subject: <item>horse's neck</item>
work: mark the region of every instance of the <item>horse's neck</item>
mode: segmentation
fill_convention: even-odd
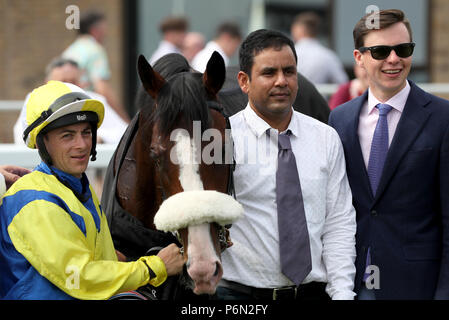
[[[117,197],[120,204],[125,210],[134,216],[143,223],[145,227],[154,229],[153,218],[158,208],[155,187],[153,180],[154,174],[154,166],[149,164],[147,160],[148,158],[145,147],[145,138],[137,131],[128,147],[126,154],[122,154],[123,159],[120,168],[117,167],[121,159],[116,159],[115,163],[118,170],[117,193]],[[141,124],[139,122],[139,128],[142,128]]]

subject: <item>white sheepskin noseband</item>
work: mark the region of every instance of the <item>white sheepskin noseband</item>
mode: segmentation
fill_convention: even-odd
[[[154,218],[155,225],[158,230],[167,231],[175,231],[186,227],[190,225],[198,225],[198,224],[215,222],[221,225],[229,224],[240,218],[243,214],[243,208],[240,203],[235,200],[232,196],[219,192],[211,190],[202,190],[200,191],[187,191],[175,194],[166,199],[160,207]]]

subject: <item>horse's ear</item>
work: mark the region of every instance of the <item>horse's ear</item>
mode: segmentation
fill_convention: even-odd
[[[163,77],[152,68],[143,55],[138,56],[138,71],[142,84],[145,89],[153,99],[156,99],[161,89],[166,82]]]
[[[216,95],[223,85],[224,84],[226,71],[224,61],[221,55],[215,50],[212,55],[207,64],[207,66],[203,76],[203,81],[206,88],[211,94]]]

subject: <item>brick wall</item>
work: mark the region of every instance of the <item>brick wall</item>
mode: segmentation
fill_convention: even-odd
[[[34,88],[43,84],[45,75],[45,66],[56,56],[60,55],[65,48],[76,38],[77,30],[67,30],[66,25],[66,20],[69,15],[65,12],[68,5],[77,5],[80,9],[81,13],[85,10],[95,9],[102,12],[106,15],[108,24],[108,34],[105,44],[109,59],[112,75],[111,84],[121,100],[123,96],[122,84],[123,64],[123,40],[122,27],[123,23],[122,14],[123,0],[0,0],[0,100],[20,100],[25,98],[26,94]],[[17,117],[17,113],[6,114],[0,111],[0,143],[7,143],[12,142],[12,127]]]
[[[447,36],[449,33],[449,1],[445,0],[432,0],[430,9],[431,13],[430,30],[429,38],[431,37],[429,52],[430,56],[430,77],[432,82],[449,82],[449,37]]]

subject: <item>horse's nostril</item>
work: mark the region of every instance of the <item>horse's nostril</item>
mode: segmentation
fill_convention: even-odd
[[[218,276],[219,272],[221,268],[220,263],[218,262],[216,262],[216,268],[213,276],[215,277]]]

